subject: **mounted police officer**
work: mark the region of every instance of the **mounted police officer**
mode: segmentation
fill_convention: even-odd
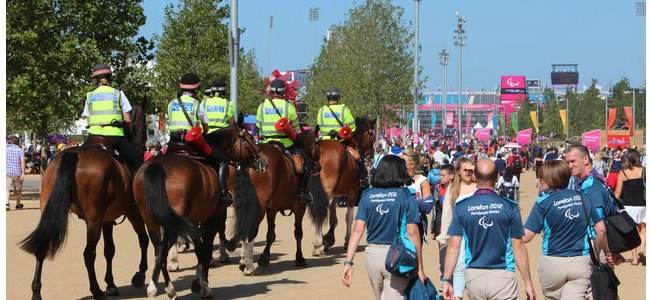
[[[201,136],[194,127],[200,126],[203,132],[209,132],[208,118],[204,109],[196,95],[200,87],[201,83],[200,79],[196,74],[188,73],[181,77],[179,86],[181,90],[180,95],[170,101],[167,108],[168,116],[167,122],[170,135],[170,142],[190,142],[186,139],[188,136],[188,131],[193,131],[200,141],[199,143],[192,143],[198,146],[200,153],[208,162],[218,172],[220,160],[218,154],[205,144]],[[228,193],[222,193],[222,200],[227,205],[231,204],[232,200],[228,197]],[[228,187],[221,186],[222,191]]]
[[[328,103],[319,109],[317,117],[317,123],[323,133],[322,140],[335,139],[340,140],[347,146],[353,147],[358,154],[359,158],[357,161],[357,165],[359,172],[359,178],[361,186],[367,186],[367,172],[364,163],[365,161],[363,153],[358,147],[352,137],[352,133],[356,130],[355,119],[349,108],[344,104],[339,104],[341,94],[338,88],[332,87],[326,91],[325,95]]]
[[[143,163],[143,155],[139,152],[131,141],[125,137],[131,135],[132,121],[130,113],[132,108],[124,92],[110,86],[112,79],[112,72],[110,67],[105,64],[98,64],[92,70],[92,77],[98,87],[91,92],[87,93],[86,99],[82,116],[86,117],[88,129],[89,138],[93,136],[102,136],[110,140],[112,144],[129,166],[133,175]]]
[[[313,201],[312,196],[307,190],[307,188],[313,167],[313,163],[309,157],[300,146],[294,143],[295,136],[299,133],[298,118],[294,105],[284,98],[286,89],[286,85],[281,79],[276,79],[271,82],[269,89],[270,93],[270,97],[264,100],[258,107],[256,118],[256,122],[261,136],[265,143],[270,142],[280,143],[289,151],[294,154],[298,154],[302,156],[304,163],[304,168],[302,176],[300,180],[299,199],[302,202],[309,203]],[[286,126],[283,130],[279,130],[276,125],[284,121]]]
[[[229,99],[225,98],[227,89],[225,81],[221,80],[214,81],[210,90],[211,97],[203,100],[201,105],[206,114],[208,121],[208,128],[206,139],[211,146],[218,160],[218,173],[222,191],[222,199],[228,203],[232,202],[232,198],[228,194],[227,181],[229,174],[229,166],[230,158],[217,147],[213,146],[218,138],[218,132],[219,130],[235,124],[234,111],[232,104]]]

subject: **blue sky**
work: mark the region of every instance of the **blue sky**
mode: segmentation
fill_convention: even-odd
[[[514,0],[492,1],[479,0],[445,1],[421,0],[420,5],[420,64],[427,79],[424,86],[435,91],[442,83],[442,68],[438,61],[438,54],[444,43],[451,58],[447,70],[447,85],[456,89],[458,84],[458,48],[453,46],[452,34],[456,26],[456,10],[466,17],[467,46],[463,47],[463,89],[491,91],[498,86],[502,75],[520,75],[541,80],[543,85],[550,84],[551,64],[579,64],[580,86],[590,84],[592,78],[598,79],[600,85],[605,88],[627,76],[634,88],[643,85],[645,78],[645,16],[635,15],[635,3],[642,0],[572,0],[518,1]],[[246,29],[240,40],[245,49],[255,51],[259,68],[267,74],[267,50],[271,70],[276,68],[280,70],[308,68],[312,61],[312,25],[314,34],[314,56],[319,51],[321,42],[330,26],[343,23],[347,12],[362,1],[330,0],[239,0],[239,27]],[[147,22],[140,32],[148,38],[154,33],[161,34],[164,20],[163,8],[174,0],[144,0]],[[395,4],[404,8],[404,21],[414,24],[415,4],[414,0],[395,0]],[[308,9],[320,7],[320,20],[312,24],[309,20]],[[270,47],[268,21],[269,16],[273,16]]]

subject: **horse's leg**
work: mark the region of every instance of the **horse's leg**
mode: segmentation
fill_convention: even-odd
[[[212,291],[209,287],[208,280],[209,266],[212,259],[212,247],[220,222],[215,214],[209,221],[202,224],[201,236],[203,242],[201,246],[203,248],[202,253],[197,270],[197,279],[194,281],[198,283],[198,290],[202,299],[212,299]],[[195,284],[193,281],[192,286],[192,291],[195,292]]]
[[[316,225],[315,228],[315,239],[313,242],[313,250],[312,255],[317,257],[325,254],[325,248],[323,244],[323,242],[322,225]]]
[[[179,248],[184,248],[184,243],[179,241],[179,242],[173,244],[170,248],[168,252],[168,258],[166,264],[167,264],[166,269],[170,272],[178,272],[179,270],[178,253],[183,251],[179,250]]]
[[[229,242],[225,235],[226,225],[227,213],[227,209],[219,207],[218,209],[219,219],[217,222],[217,226],[216,230],[219,235],[219,249],[218,247],[219,255],[218,262],[222,264],[229,264],[229,255],[227,252],[227,247]],[[218,264],[214,263],[215,259],[212,259],[210,266],[212,267]]]
[[[331,199],[329,210],[329,227],[330,227],[328,231],[323,238],[324,248],[325,251],[329,251],[333,247],[335,243],[335,230],[337,226],[338,222],[337,213],[337,206],[334,198]]]
[[[155,297],[158,291],[156,286],[160,274],[162,263],[161,259],[163,255],[162,252],[167,250],[163,250],[163,246],[159,236],[160,228],[147,227],[150,234],[150,238],[155,250],[156,256],[152,272],[152,277],[147,289],[148,300],[152,300],[156,298]]]
[[[295,221],[294,226],[294,235],[296,242],[296,254],[295,263],[297,267],[305,267],[307,264],[302,252],[302,244],[301,244],[303,236],[303,231],[302,224],[306,206],[303,204],[294,205],[294,207],[297,208],[294,214],[295,215],[294,220]]]
[[[353,207],[348,206],[347,208],[346,217],[346,233],[344,241],[344,250],[347,250],[349,239],[351,235],[353,222],[354,218],[354,207],[352,206]]]
[[[166,296],[168,300],[172,300],[179,299],[174,289],[173,283],[171,281],[169,274],[167,270],[167,256],[170,248],[175,247],[175,243],[176,239],[174,236],[174,238],[164,235],[162,245],[162,256],[161,262],[162,264],[161,269],[165,283],[165,288]]]
[[[275,219],[278,211],[272,210],[268,210],[266,215],[267,221],[267,226],[266,245],[263,251],[258,260],[258,265],[261,267],[268,267],[270,260],[270,249],[276,238],[275,229]]]
[[[104,254],[106,261],[106,273],[104,279],[107,284],[106,295],[109,296],[119,296],[119,291],[114,282],[112,271],[112,261],[114,257],[115,253],[115,247],[113,237],[113,223],[105,223],[102,225],[102,229],[104,241]]]
[[[98,225],[87,225],[87,244],[83,252],[85,265],[87,270],[88,275],[90,284],[90,291],[92,294],[94,299],[106,299],[106,295],[103,293],[98,284],[95,272],[94,264],[96,256],[96,247],[99,240],[101,236],[101,227]]]
[[[240,268],[246,276],[257,275],[256,268],[253,262],[253,251],[254,247],[255,239],[242,242],[242,250],[243,264],[240,263]]]
[[[37,257],[36,261],[36,265],[34,277],[31,285],[32,293],[32,300],[41,300],[41,293],[40,293],[42,285],[41,282],[41,276],[44,257]]]
[[[127,218],[128,218],[134,230],[138,236],[138,240],[141,252],[141,258],[139,266],[139,271],[134,274],[131,281],[133,287],[138,288],[144,286],[145,276],[146,272],[148,268],[147,259],[147,252],[149,241],[142,217],[140,215],[136,207],[132,207],[131,211],[127,214]]]

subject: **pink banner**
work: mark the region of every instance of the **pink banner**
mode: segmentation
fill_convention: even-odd
[[[507,89],[514,88],[525,89],[526,87],[526,83],[525,76],[502,76],[501,79],[501,88],[509,88]]]
[[[497,109],[501,108],[502,104],[464,104],[462,107],[463,110],[471,110],[469,111],[478,110],[486,110]],[[417,106],[419,110],[434,110],[438,111],[442,110],[443,106],[442,104],[422,104]],[[447,111],[456,111],[459,106],[452,104],[447,104]],[[511,103],[516,103],[515,101],[511,101]]]
[[[601,141],[601,130],[600,129],[587,132],[582,134],[582,144],[589,149],[593,153],[597,153],[600,147]]]
[[[487,144],[489,141],[491,129],[490,128],[486,128],[484,129],[480,129],[476,130],[475,134],[476,138],[483,142]]]
[[[452,112],[447,112],[446,117],[446,125],[449,126],[453,125],[453,119],[454,113]]]
[[[519,144],[521,146],[526,145],[530,145],[531,143],[532,129],[528,129],[521,131],[517,132],[517,144]]]

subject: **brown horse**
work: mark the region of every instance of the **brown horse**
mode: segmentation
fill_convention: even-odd
[[[361,193],[359,182],[359,174],[357,164],[347,150],[345,145],[335,140],[324,140],[320,142],[320,163],[322,167],[320,175],[325,192],[329,201],[329,221],[330,229],[324,237],[322,233],[322,226],[316,225],[316,237],[314,243],[313,255],[318,256],[322,255],[334,245],[335,241],[334,234],[338,221],[336,211],[336,198],[347,197],[346,230],[345,242],[344,247],[347,248],[347,244],[351,233],[354,209]],[[355,123],[356,127],[353,138],[356,143],[359,150],[363,152],[365,158],[371,158],[373,154],[372,147],[374,139],[374,134],[375,120],[370,120],[366,118],[356,118]]]
[[[200,292],[201,298],[211,298],[211,290],[208,286],[208,273],[212,247],[215,236],[225,217],[226,206],[219,202],[221,194],[217,172],[209,164],[174,151],[175,145],[171,144],[166,154],[155,157],[146,162],[136,174],[134,181],[133,192],[156,252],[156,258],[151,281],[147,289],[148,298],[153,299],[157,293],[157,281],[162,270],[165,282],[167,297],[173,299],[176,295],[166,267],[168,251],[180,236],[186,238],[194,242],[198,262],[197,277],[192,284],[192,292]],[[222,140],[229,141],[230,146],[225,147],[233,159],[246,163],[252,163],[258,157],[257,150],[246,130],[232,126],[223,130]],[[246,172],[239,171],[235,173],[236,185],[237,212],[252,215],[257,214],[256,198]],[[237,234],[248,237],[255,228],[248,226],[237,226]],[[238,224],[253,224],[253,220],[246,222],[238,218]],[[240,127],[244,117],[240,116]]]
[[[259,172],[249,169],[250,176],[254,184],[259,204],[259,214],[254,216],[258,227],[266,215],[268,230],[266,237],[266,246],[258,261],[258,266],[267,267],[270,261],[270,250],[275,238],[275,218],[278,212],[288,210],[292,211],[294,215],[294,235],[297,245],[295,262],[297,266],[306,266],[306,261],[302,253],[301,242],[303,235],[302,222],[307,206],[304,202],[298,202],[298,188],[300,177],[295,170],[293,161],[275,146],[268,144],[260,144],[260,155],[268,160],[268,166],[264,172]],[[297,136],[297,143],[301,144],[307,155],[317,163],[320,154],[317,133],[312,130],[306,130]],[[255,234],[242,240],[242,253],[240,263],[240,269],[247,275],[256,275],[256,269],[253,263],[253,249]],[[310,214],[313,221],[324,220],[327,212],[326,203],[322,204],[323,209],[313,209]],[[320,198],[326,201],[325,197],[319,197],[317,189],[313,189],[312,181],[316,181],[316,186],[320,180],[317,176],[312,176],[309,189],[314,195],[314,201],[312,206],[317,206]],[[235,207],[238,212],[240,207],[236,202]],[[230,185],[233,180],[228,180]]]
[[[66,239],[69,211],[73,212],[86,222],[87,230],[87,244],[83,253],[90,284],[90,290],[94,299],[106,299],[106,295],[111,296],[119,295],[112,273],[112,261],[115,251],[112,233],[115,220],[124,215],[128,218],[137,234],[141,251],[139,270],[132,278],[133,287],[141,287],[144,283],[147,262],[146,255],[148,242],[144,224],[133,203],[132,190],[132,176],[128,167],[124,163],[107,151],[86,143],[82,146],[65,149],[60,155],[54,157],[42,177],[41,186],[40,204],[42,215],[37,228],[20,243],[22,249],[36,256],[36,269],[32,285],[33,299],[41,299],[41,275],[43,260],[47,257],[53,258],[61,248]],[[104,253],[107,263],[105,279],[107,286],[106,293],[102,292],[97,281],[94,266],[96,246],[103,232],[104,239]],[[144,152],[145,118],[142,108],[134,105],[132,111],[132,117],[134,125],[133,143]]]

